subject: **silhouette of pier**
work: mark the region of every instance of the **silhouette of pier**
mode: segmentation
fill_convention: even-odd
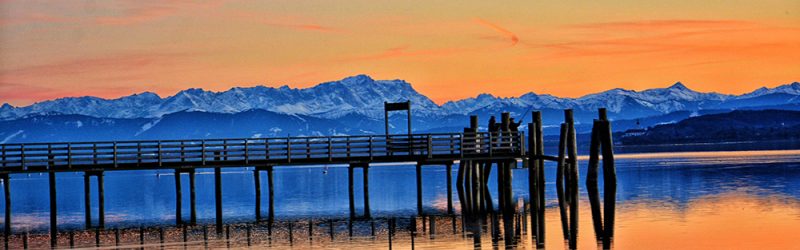
[[[459,162],[456,184],[462,215],[471,220],[491,214],[495,221],[498,213],[503,215],[504,225],[507,239],[513,239],[516,206],[512,190],[512,170],[521,161],[528,169],[532,219],[531,234],[542,247],[544,238],[544,160],[555,161],[558,165],[557,187],[565,236],[572,244],[577,233],[577,165],[574,123],[571,110],[566,110],[558,156],[544,156],[541,112],[534,111],[532,122],[528,124],[528,136],[515,128],[522,123],[515,124],[508,113],[504,113],[497,127],[486,132],[479,131],[477,116],[470,117],[470,126],[459,133],[435,133],[415,134],[410,132],[410,116],[408,134],[258,138],[74,142],[0,144],[0,177],[3,181],[5,204],[5,243],[11,233],[11,219],[10,174],[48,173],[50,204],[50,240],[53,247],[58,246],[56,172],[85,172],[84,180],[86,228],[93,229],[90,199],[91,193],[90,177],[96,177],[99,208],[97,229],[104,229],[104,172],[127,170],[160,170],[167,169],[175,171],[176,213],[176,225],[195,225],[197,220],[195,198],[195,169],[214,168],[214,179],[216,223],[215,233],[224,232],[221,168],[253,166],[256,196],[255,213],[256,221],[262,221],[261,171],[267,171],[268,199],[268,220],[271,224],[275,217],[273,176],[274,166],[289,166],[339,164],[348,165],[348,183],[350,219],[370,219],[369,188],[369,167],[375,163],[416,163],[417,214],[424,218],[422,196],[422,167],[429,165],[445,166],[447,179],[447,213],[454,215],[451,166]],[[613,155],[609,123],[605,117],[605,109],[600,109],[600,119],[595,121],[592,140],[591,174],[587,183],[596,186],[599,149],[603,149],[604,173],[613,173]],[[362,180],[364,215],[355,215],[354,171],[357,167],[363,171]],[[183,222],[182,207],[181,174],[189,174],[190,207],[189,223]],[[497,165],[499,211],[495,212],[488,186],[489,174],[493,165]],[[611,229],[595,225],[596,230],[604,230],[603,236],[613,235],[613,197],[606,197],[606,207],[610,207]],[[388,111],[410,109],[410,102],[404,105],[386,104],[388,125]],[[606,189],[616,189],[616,181],[606,178]],[[592,204],[594,214],[597,209],[594,198]]]

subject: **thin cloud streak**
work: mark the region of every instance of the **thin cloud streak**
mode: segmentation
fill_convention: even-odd
[[[517,35],[514,33],[500,26],[479,18],[475,18],[475,22],[481,25],[485,26],[494,30],[502,34],[508,38],[511,42],[511,46],[515,46],[518,42],[519,44],[519,39]]]

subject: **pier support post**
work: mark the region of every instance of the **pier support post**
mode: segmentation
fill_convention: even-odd
[[[370,206],[369,195],[369,165],[368,163],[364,163],[363,165],[362,163],[363,182],[364,210],[364,217],[367,218],[371,218]]]
[[[222,206],[222,194],[221,171],[220,167],[214,167],[215,187],[215,198],[216,220],[216,231],[218,235],[221,235],[223,229]]]
[[[568,190],[569,204],[570,235],[569,244],[571,249],[577,248],[578,220],[578,209],[579,205],[578,194],[579,196],[578,187],[579,177],[578,173],[577,156],[576,132],[574,124],[573,111],[569,109],[565,111],[568,128],[568,145],[567,149],[569,158],[569,173],[565,173],[569,176]]]
[[[2,178],[4,191],[4,196],[5,206],[4,213],[5,217],[4,224],[4,240],[6,249],[8,249],[8,241],[11,234],[11,210],[10,187],[10,178],[9,174],[1,174],[0,178]]]
[[[57,245],[57,210],[56,187],[56,177],[55,172],[52,170],[48,173],[49,177],[49,181],[50,215],[50,235],[51,247],[55,248]]]
[[[261,187],[260,174],[261,170],[257,167],[253,170],[254,183],[255,191],[255,217],[257,222],[262,220],[261,211]]]
[[[446,164],[446,173],[447,195],[447,213],[451,215],[454,214],[452,195],[452,166],[453,164],[454,163],[450,162]]]
[[[86,229],[90,229],[92,228],[91,203],[91,194],[90,179],[90,175],[87,171],[84,174],[84,188],[85,210],[85,225]]]
[[[104,225],[104,190],[103,171],[85,171],[84,174],[84,188],[85,210],[85,223],[86,229],[92,229],[91,202],[91,189],[90,185],[91,180],[91,176],[95,176],[97,178],[98,198],[98,227],[103,229]]]
[[[101,171],[96,173],[98,189],[98,216],[99,214],[98,221],[98,227],[100,228],[104,228],[105,224],[104,215],[105,217],[104,206],[104,173],[105,172]]]
[[[351,220],[355,218],[355,211],[354,190],[354,185],[353,166],[349,164],[348,169],[348,188],[349,202],[349,206],[350,218]]]
[[[196,209],[196,200],[195,179],[195,172],[196,170],[194,168],[189,171],[190,197],[190,223],[193,225],[197,224],[196,223],[197,218]]]
[[[538,190],[538,202],[537,221],[536,240],[537,248],[544,248],[545,238],[545,188],[544,159],[540,157],[537,161],[537,181],[536,185]],[[535,124],[536,142],[536,155],[544,155],[543,133],[542,118],[542,114],[539,110],[532,113],[532,118]]]
[[[422,190],[422,163],[417,162],[416,167],[416,185],[417,201],[417,205],[418,215],[423,215],[423,211]]]
[[[181,173],[179,169],[175,169],[174,174],[175,183],[176,199],[176,206],[175,204],[176,210],[175,214],[176,218],[176,224],[181,226],[182,222],[182,199],[181,178]]]
[[[273,174],[274,168],[273,166],[269,166],[267,167],[268,187],[269,188],[268,195],[269,206],[268,211],[268,218],[270,222],[271,223],[274,219],[274,187]]]

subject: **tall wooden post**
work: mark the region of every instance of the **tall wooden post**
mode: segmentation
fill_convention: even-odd
[[[447,213],[452,215],[454,213],[452,195],[452,173],[451,173],[453,162],[448,162],[446,165],[446,173],[447,195]]]
[[[260,170],[257,166],[253,171],[254,176],[255,196],[255,213],[256,221],[261,221],[261,189],[260,174]]]
[[[52,170],[48,172],[49,177],[50,211],[50,233],[51,247],[57,247],[57,210],[56,187],[56,177],[55,172]]]
[[[348,169],[348,185],[349,203],[350,217],[351,219],[355,218],[355,211],[354,190],[354,185],[353,166],[349,164]]]
[[[364,217],[367,218],[371,218],[370,206],[369,195],[369,164],[365,163],[363,165],[362,163],[363,183],[363,188],[364,210]]]
[[[457,175],[456,180],[456,187],[461,207],[462,215],[469,214],[469,207],[466,202],[465,185],[464,181],[465,177],[465,163],[462,159],[459,163]]]
[[[11,210],[10,187],[10,174],[4,174],[1,176],[3,181],[4,193],[5,209],[4,213],[5,217],[4,224],[4,240],[6,248],[8,248],[8,238],[11,234]]]
[[[603,157],[604,185],[604,240],[603,238],[604,248],[610,248],[611,240],[614,234],[615,207],[617,182],[615,166],[614,160],[612,135],[610,123],[607,119],[605,109],[601,109],[600,111],[603,127],[601,128],[602,136],[601,145]]]
[[[489,190],[488,184],[492,167],[491,161],[481,161],[482,166],[482,174],[483,178],[482,182],[483,187],[482,194],[484,199],[485,207],[487,212],[493,213],[494,211],[493,203],[490,191]]]
[[[418,215],[422,216],[423,214],[422,185],[422,163],[418,162],[416,166],[416,181],[417,201],[417,205]]]
[[[84,189],[85,211],[85,225],[86,229],[91,229],[92,227],[91,204],[91,193],[90,180],[91,174],[90,176],[89,172],[85,172],[84,175]]]
[[[175,181],[176,201],[175,205],[176,209],[175,216],[176,214],[176,224],[181,226],[182,222],[182,198],[181,177],[181,173],[179,169],[175,169],[174,177]]]
[[[537,182],[538,176],[538,164],[536,150],[537,147],[536,142],[536,131],[534,123],[528,123],[528,139],[527,139],[529,147],[528,156],[528,177],[529,199],[532,214],[531,219],[532,224],[531,226],[532,232],[536,232],[536,226],[538,223],[538,219],[537,215],[539,210]],[[536,234],[531,232],[531,237],[535,238]]]
[[[587,175],[586,185],[589,198],[593,224],[595,235],[597,240],[601,240],[603,237],[603,228],[598,186],[599,165],[599,133],[600,121],[598,120],[594,120],[591,135],[589,155]]]
[[[215,187],[215,200],[216,222],[216,231],[218,235],[221,235],[223,227],[222,198],[222,194],[221,171],[220,167],[214,167]]]
[[[577,151],[576,132],[574,122],[573,113],[571,109],[569,109],[564,112],[567,117],[568,131],[568,144],[569,166],[570,173],[568,173],[570,177],[569,179],[570,203],[569,211],[570,227],[570,248],[574,249],[577,248],[578,220],[578,211],[579,203],[578,194],[579,196],[578,187],[579,177],[577,159]]]
[[[538,196],[539,208],[540,208],[537,215],[538,219],[537,230],[537,248],[543,248],[545,241],[545,188],[544,159],[540,157],[537,161],[538,168],[537,175],[538,179],[537,182],[537,186],[539,194]],[[535,124],[536,142],[536,155],[544,155],[543,134],[542,113],[539,111],[535,111],[532,118]]]
[[[269,203],[268,214],[268,218],[271,223],[274,219],[274,184],[273,175],[274,167],[272,166],[268,166],[267,170],[268,178],[268,184],[269,188],[268,197]]]
[[[569,239],[569,233],[567,215],[567,207],[564,190],[564,176],[566,143],[568,134],[567,129],[568,128],[566,123],[561,123],[560,136],[558,151],[558,156],[556,180],[556,188],[558,199],[559,208],[562,226],[563,236],[565,240]]]
[[[189,171],[190,193],[190,223],[193,225],[197,224],[196,223],[197,218],[196,209],[196,200],[195,179],[195,174],[196,170],[194,168]]]
[[[104,216],[105,218],[104,199],[104,171],[97,172],[98,197],[98,210],[99,216],[98,220],[99,228],[104,228],[105,226],[105,221]]]

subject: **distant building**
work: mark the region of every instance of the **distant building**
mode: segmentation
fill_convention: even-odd
[[[624,131],[622,137],[632,137],[641,136],[646,134],[647,130],[643,129],[638,129],[631,129]]]

